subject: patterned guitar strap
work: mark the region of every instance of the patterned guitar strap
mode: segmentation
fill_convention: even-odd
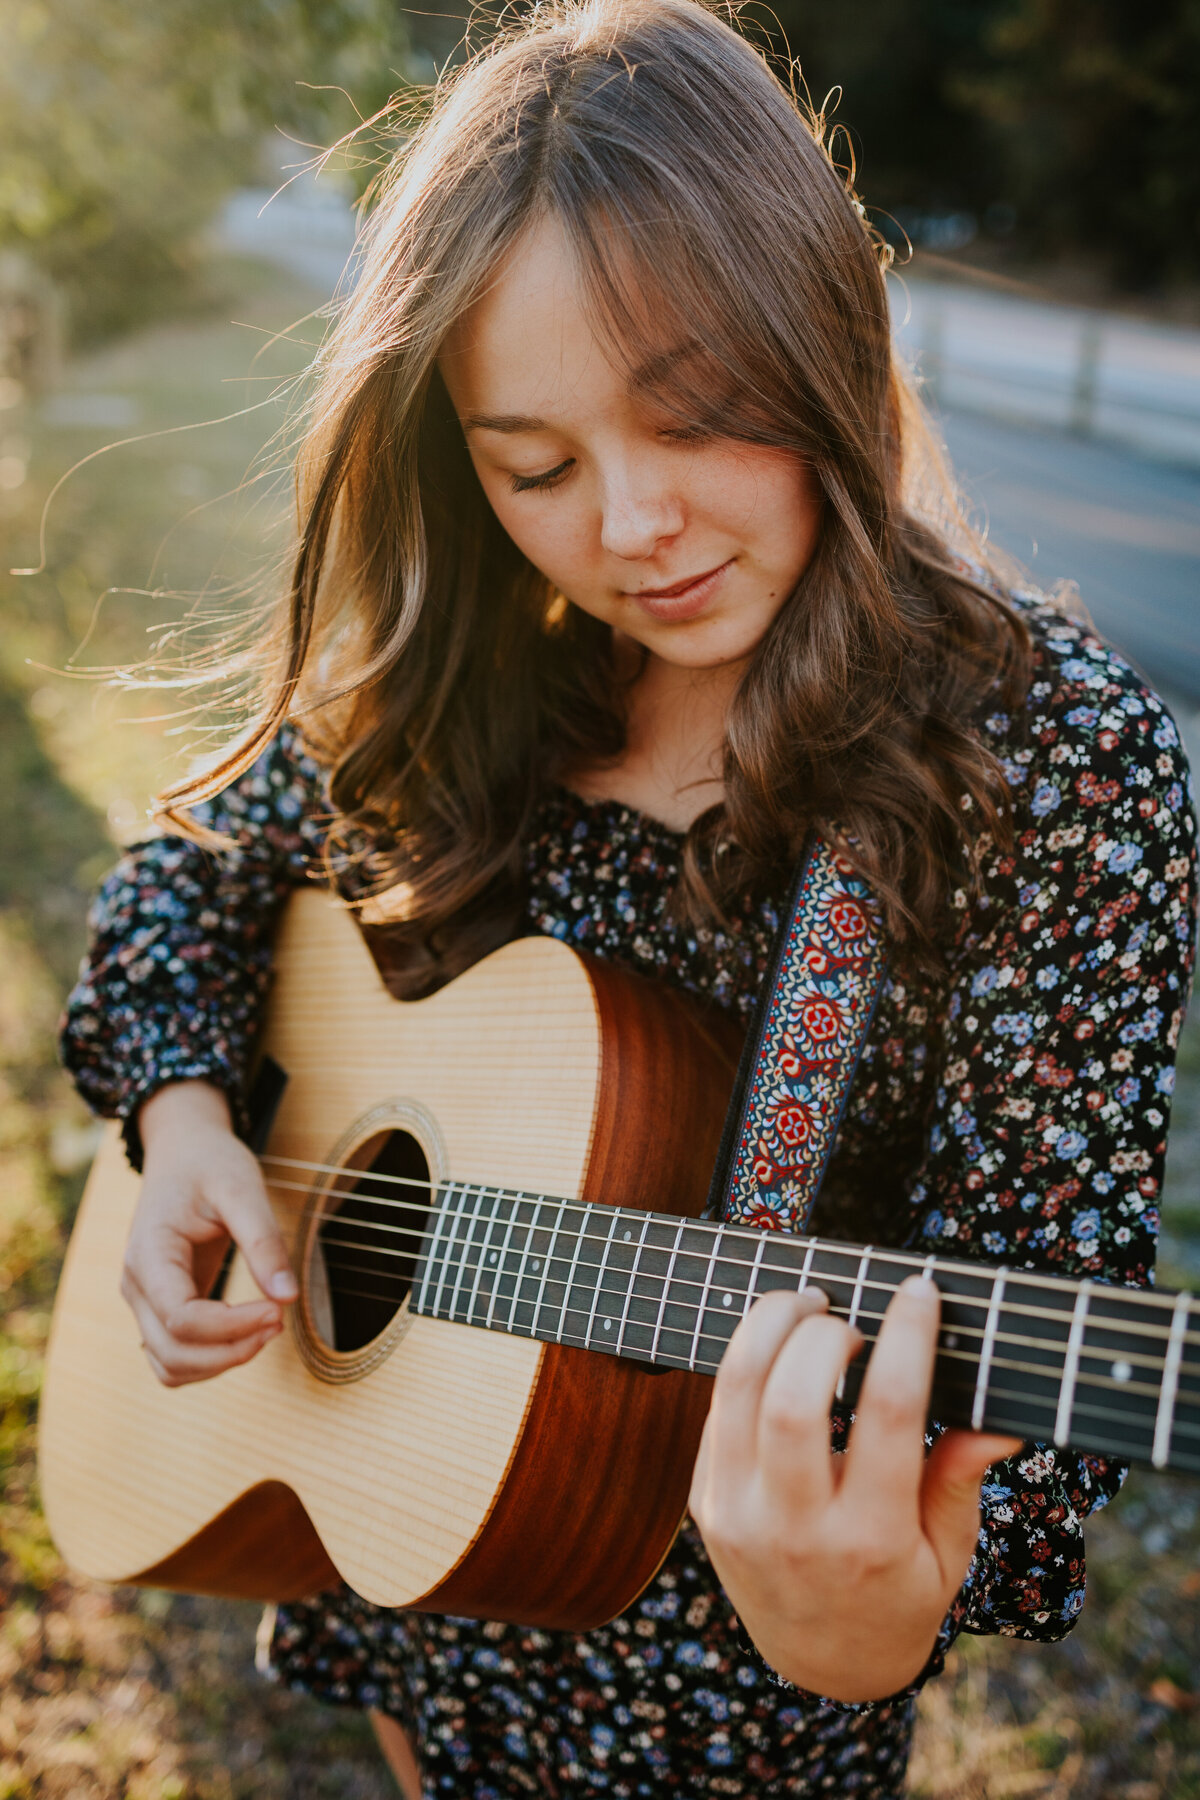
[[[787,911],[781,921],[742,1056],[704,1215],[794,1233],[803,1232],[818,1194],[886,975],[886,945],[874,900],[849,863],[814,834],[805,845]]]

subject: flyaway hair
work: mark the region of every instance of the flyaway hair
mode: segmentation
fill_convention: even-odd
[[[505,536],[483,496],[436,364],[447,335],[537,221],[552,214],[566,232],[593,318],[614,361],[675,416],[727,437],[788,449],[809,461],[824,497],[819,548],[755,653],[730,711],[724,760],[724,800],[688,832],[678,907],[700,927],[719,919],[732,894],[776,878],[814,825],[843,845],[879,897],[897,953],[935,964],[952,887],[972,884],[984,836],[1009,837],[1005,780],[975,727],[982,709],[1018,705],[1028,678],[1028,639],[964,522],[939,452],[892,346],[883,251],[825,141],[825,129],[735,28],[693,0],[554,0],[513,23],[444,85],[428,118],[396,155],[369,221],[359,279],[318,362],[312,421],[298,467],[299,538],[292,582],[260,655],[268,671],[254,725],[214,768],[162,796],[165,815],[186,831],[186,807],[234,779],[290,715],[331,767],[334,859],[355,858],[372,890],[394,890],[387,957],[397,990],[416,997],[439,985],[511,934],[520,916],[521,842],[544,784],[620,752],[625,704],[608,628],[563,600]]]

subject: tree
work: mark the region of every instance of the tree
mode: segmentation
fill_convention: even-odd
[[[976,112],[994,145],[1010,196],[1024,217],[1031,241],[1042,254],[1062,246],[1101,253],[1122,285],[1145,289],[1173,276],[1195,277],[1200,271],[1200,4],[1191,0],[1011,0],[987,23],[976,53],[960,60],[949,89],[963,112]]]
[[[0,249],[21,250],[60,284],[68,296],[74,336],[85,341],[124,327],[176,300],[192,278],[190,242],[228,189],[253,173],[264,133],[275,125],[317,141],[346,127],[350,113],[343,99],[339,113],[316,87],[341,83],[378,93],[403,82],[405,39],[401,15],[384,0],[157,0],[152,6],[130,6],[123,0],[11,0],[0,13]]]

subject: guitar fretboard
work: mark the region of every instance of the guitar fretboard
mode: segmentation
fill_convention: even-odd
[[[887,1302],[898,1285],[914,1273],[929,1273],[942,1293],[943,1311],[934,1389],[934,1412],[943,1421],[1116,1456],[1145,1465],[1200,1471],[1200,1332],[1192,1329],[1189,1297],[1073,1281],[731,1225],[451,1183],[439,1193],[434,1220],[416,1269],[411,1307],[420,1314],[682,1370],[714,1374],[730,1338],[754,1299],[773,1288],[822,1287],[835,1311],[861,1329],[867,1345],[846,1378],[844,1399],[852,1405]]]

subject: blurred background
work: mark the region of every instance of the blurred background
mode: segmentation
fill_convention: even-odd
[[[121,843],[139,834],[150,794],[195,740],[199,722],[186,695],[97,681],[95,669],[135,671],[152,650],[168,662],[275,577],[287,544],[288,444],[297,386],[352,248],[355,204],[399,127],[367,133],[313,176],[310,161],[402,90],[412,101],[463,48],[464,10],[408,11],[384,0],[0,0],[0,1174],[0,1800],[36,1795],[163,1800],[386,1795],[390,1790],[362,1723],[271,1687],[251,1673],[254,1609],[93,1587],[60,1566],[39,1514],[32,1448],[41,1361],[58,1263],[96,1132],[54,1067],[54,1021],[81,949],[87,894]],[[1073,581],[1100,626],[1169,697],[1195,754],[1200,721],[1200,13],[1189,0],[784,0],[745,10],[745,27],[781,60],[789,44],[814,103],[840,86],[838,160],[853,159],[873,218],[905,260],[892,284],[897,336],[921,377],[979,521],[1046,586]],[[1061,1649],[968,1641],[924,1699],[910,1791],[934,1800],[1200,1797],[1200,1491],[1185,1481],[1140,1476],[1089,1533],[1090,1595],[1080,1628]],[[1165,1210],[1164,1279],[1200,1282],[1200,1023],[1185,1030]]]

